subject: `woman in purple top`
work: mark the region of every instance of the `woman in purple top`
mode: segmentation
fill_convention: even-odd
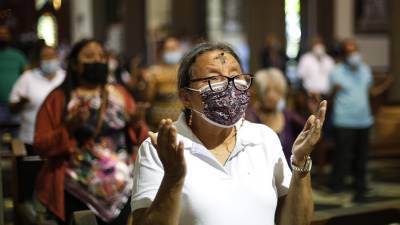
[[[291,148],[297,136],[301,131],[306,121],[306,119],[294,112],[285,108],[285,100],[287,92],[287,83],[281,71],[275,68],[264,70],[260,70],[255,74],[256,100],[255,104],[247,109],[246,115],[246,119],[252,122],[265,124],[277,133],[280,139],[285,156],[288,162],[290,162],[290,157],[292,150]]]

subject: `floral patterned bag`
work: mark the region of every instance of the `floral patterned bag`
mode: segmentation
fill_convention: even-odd
[[[108,94],[102,94],[99,100],[99,96],[87,98],[73,98],[68,105],[68,109],[72,107],[76,104],[85,105],[90,109],[92,118],[88,120],[87,126],[91,126],[93,131],[91,137],[86,140],[80,140],[79,143],[67,164],[66,169],[65,187],[68,192],[85,203],[91,209],[103,220],[107,222],[118,216],[120,212],[128,201],[132,186],[132,177],[133,165],[131,157],[127,153],[126,145],[124,145],[125,125],[123,114],[124,105],[119,104],[115,98],[108,98]]]

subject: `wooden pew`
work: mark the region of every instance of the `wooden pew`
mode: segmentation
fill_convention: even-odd
[[[44,223],[44,212],[35,211],[33,205],[31,201],[33,196],[35,185],[36,177],[44,161],[37,155],[33,156],[28,156],[26,151],[25,146],[19,139],[12,139],[10,143],[10,148],[12,153],[11,157],[12,161],[12,177],[11,181],[12,191],[12,196],[14,208],[14,224],[17,225],[40,224]]]

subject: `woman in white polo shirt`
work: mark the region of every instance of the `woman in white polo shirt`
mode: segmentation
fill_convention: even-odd
[[[32,146],[33,142],[36,117],[38,110],[47,96],[53,89],[61,84],[65,77],[65,72],[60,65],[60,61],[58,57],[57,50],[53,47],[42,44],[36,49],[35,56],[35,66],[33,69],[25,71],[19,78],[14,85],[9,98],[11,112],[19,113],[21,126],[20,125],[19,137],[25,144],[28,154],[33,154]]]
[[[251,123],[243,119],[249,100],[248,89],[251,85],[252,75],[243,73],[239,59],[230,47],[223,44],[202,43],[195,47],[183,57],[178,74],[179,96],[185,108],[183,113],[174,124],[170,119],[162,120],[159,129],[158,135],[150,133],[150,138],[143,143],[139,151],[134,171],[134,185],[132,197],[133,224],[176,225],[223,225],[300,224],[310,224],[313,208],[310,179],[311,160],[308,156],[319,138],[326,111],[326,102],[321,102],[318,114],[310,116],[303,130],[293,145],[291,161],[294,170],[293,175],[288,167],[277,135],[269,128],[263,125]]]

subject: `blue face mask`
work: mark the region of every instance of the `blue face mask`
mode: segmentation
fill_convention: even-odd
[[[182,52],[178,50],[174,50],[176,51],[166,51],[163,55],[163,60],[165,64],[169,64],[170,65],[174,64],[178,64],[180,60],[182,57]]]
[[[352,66],[356,67],[360,65],[362,63],[362,59],[360,54],[356,52],[351,54],[347,57],[347,63]]]
[[[46,60],[41,62],[40,67],[41,70],[44,76],[54,75],[60,67],[60,64],[58,59],[55,59],[51,60]]]

